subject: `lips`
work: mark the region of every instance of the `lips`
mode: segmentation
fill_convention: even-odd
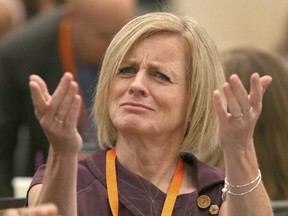
[[[124,102],[126,103],[123,103],[119,106],[131,106],[144,108],[148,110],[154,111],[154,109],[145,105],[139,103],[131,102]]]

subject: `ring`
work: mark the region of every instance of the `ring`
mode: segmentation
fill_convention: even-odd
[[[244,114],[248,113],[252,111],[253,107],[251,106],[250,108],[246,110],[242,110],[243,115]]]
[[[241,113],[237,116],[233,116],[232,114],[232,118],[237,121],[238,121],[243,117],[243,113]]]
[[[64,124],[64,120],[62,120],[58,118],[55,116],[54,119],[55,121],[61,124]]]

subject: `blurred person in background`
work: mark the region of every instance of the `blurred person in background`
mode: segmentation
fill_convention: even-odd
[[[9,32],[10,32],[21,26],[25,23],[26,19],[26,14],[23,2],[22,0],[0,0],[0,37],[1,37]]]
[[[41,14],[48,12],[52,10],[56,7],[64,3],[64,0],[40,0],[42,1],[36,0],[0,0],[0,37],[18,28],[23,26],[25,22],[36,15]]]
[[[170,0],[139,0],[139,5],[140,13],[145,13],[157,11],[168,11],[170,9],[170,5],[169,4]]]
[[[254,142],[259,164],[263,177],[263,182],[271,200],[288,200],[288,150],[288,70],[287,65],[283,58],[276,54],[254,48],[237,48],[223,52],[221,56],[225,74],[227,79],[233,74],[237,74],[242,81],[247,91],[249,92],[250,80],[250,75],[257,71],[261,76],[268,75],[272,77],[273,81],[265,93],[263,100],[263,109],[255,128],[254,137]],[[212,165],[225,169],[223,155],[220,148],[200,155],[200,158]]]
[[[23,142],[23,137],[19,136],[21,129],[26,128],[29,152],[22,163],[26,164],[27,168],[26,176],[31,176],[37,167],[45,161],[49,147],[48,142],[35,117],[28,85],[29,76],[33,73],[40,75],[47,84],[49,91],[54,91],[61,76],[67,71],[72,73],[79,84],[83,101],[78,128],[84,142],[84,150],[97,149],[97,140],[95,136],[95,128],[89,116],[92,95],[97,81],[97,75],[105,50],[116,32],[136,14],[136,0],[71,0],[66,4],[50,13],[33,19],[20,30],[12,33],[7,37],[0,39],[0,197],[14,196],[11,183],[14,173],[13,167],[14,163],[13,158],[17,144]]]
[[[67,2],[71,0],[40,0],[42,1],[36,0],[21,0],[23,1],[26,13],[27,19],[29,19],[35,16],[36,15],[41,14],[52,11],[54,9],[60,5],[65,4],[63,3]]]

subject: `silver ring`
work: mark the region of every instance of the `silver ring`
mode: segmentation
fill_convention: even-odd
[[[64,120],[62,120],[55,116],[54,119],[55,121],[61,124],[64,124]]]
[[[246,110],[242,110],[242,113],[245,114],[246,114],[252,111],[253,107],[251,106],[250,108]]]
[[[237,116],[233,116],[232,114],[232,118],[237,121],[238,121],[243,117],[243,113],[241,113]]]

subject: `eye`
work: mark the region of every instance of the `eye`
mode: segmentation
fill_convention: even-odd
[[[137,73],[137,72],[136,68],[132,67],[123,67],[119,69],[119,74],[121,75],[125,75],[123,76],[128,75],[129,75]]]
[[[158,72],[158,71],[154,73],[154,76],[158,79],[163,82],[163,81],[167,82],[171,82],[171,79],[165,74],[161,72]]]

